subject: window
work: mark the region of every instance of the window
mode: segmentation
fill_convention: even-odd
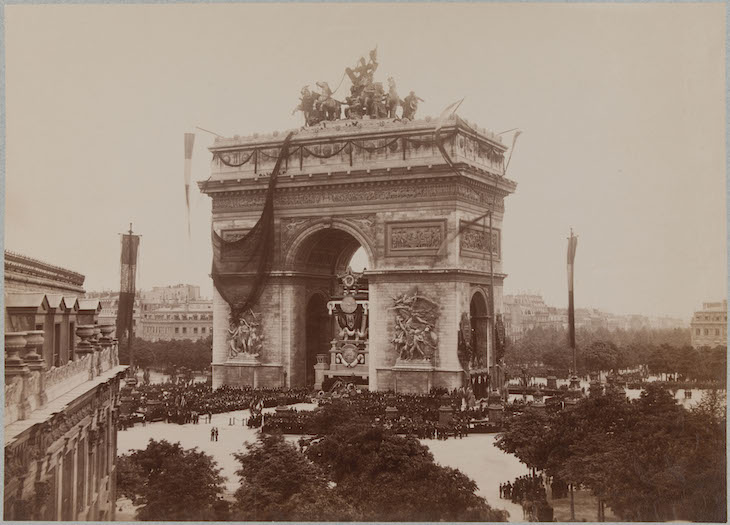
[[[202,327],[201,329],[201,333],[204,334],[206,333],[206,327]]]
[[[709,335],[709,331],[706,327],[704,330],[704,335]]]
[[[185,334],[187,333],[187,327],[183,327],[182,329],[182,333]]]
[[[701,331],[698,327],[696,330],[696,335],[700,335],[701,333]]]
[[[715,335],[718,336],[720,335],[720,331],[718,327],[716,330],[715,328]]]
[[[198,333],[198,328],[196,327],[193,328],[193,333],[196,334]]]
[[[175,333],[179,333],[179,327],[175,327]]]

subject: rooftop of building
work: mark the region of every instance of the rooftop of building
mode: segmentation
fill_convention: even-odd
[[[704,302],[702,309],[697,312],[720,312],[727,311],[727,300],[726,299],[716,302]]]
[[[71,284],[79,286],[83,286],[85,280],[85,276],[77,272],[58,266],[50,264],[41,260],[17,253],[11,251],[5,250],[4,254],[6,276],[9,271],[14,271],[22,273],[34,274],[43,277],[60,279]]]

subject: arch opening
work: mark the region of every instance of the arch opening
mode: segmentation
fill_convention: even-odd
[[[473,294],[470,304],[470,316],[471,324],[472,346],[474,358],[474,365],[478,374],[481,376],[479,381],[474,386],[476,398],[485,397],[488,393],[488,382],[486,372],[488,368],[488,347],[489,317],[486,299],[482,293],[477,292]]]
[[[355,274],[359,274],[367,267],[368,251],[353,233],[332,226],[315,228],[294,245],[290,254],[293,269],[302,273],[306,283],[307,299],[301,305],[305,310],[302,317],[305,325],[299,345],[305,350],[296,367],[297,379],[292,381],[292,385],[299,384],[318,389],[327,388],[337,381],[363,383],[368,381],[367,350],[368,286],[366,277],[356,275],[351,279],[355,284],[346,285],[348,268]],[[343,301],[355,309],[351,310],[342,307]]]
[[[316,293],[310,297],[306,307],[306,325],[305,329],[306,337],[306,347],[305,386],[312,388],[315,383],[315,372],[314,368],[317,362],[317,354],[322,353],[329,345],[330,335],[332,330],[331,325],[331,319],[328,313],[327,306],[328,299],[324,294]]]

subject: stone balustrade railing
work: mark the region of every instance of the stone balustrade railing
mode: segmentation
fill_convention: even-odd
[[[43,331],[15,332],[6,332],[5,337],[5,405],[4,426],[19,420],[27,419],[34,410],[114,367],[119,364],[117,340],[111,337],[114,327],[108,326],[82,325],[77,328],[76,334],[81,340],[77,345],[74,359],[59,367],[45,368],[45,363],[38,351],[43,345]]]
[[[290,175],[357,170],[365,167],[373,169],[438,164],[445,162],[435,140],[436,121],[427,120],[416,122],[380,120],[362,121],[339,121],[301,130],[295,135],[281,173]],[[275,136],[242,138],[227,140],[217,140],[213,148],[212,174],[215,180],[246,178],[269,175],[276,163],[285,133]],[[443,146],[454,162],[465,162],[499,175],[503,173],[505,148],[498,136],[490,132],[452,121],[446,125],[441,140]]]
[[[44,372],[46,392],[49,399],[53,399],[90,379],[90,374],[94,358],[93,354],[87,354],[60,367],[53,367]]]

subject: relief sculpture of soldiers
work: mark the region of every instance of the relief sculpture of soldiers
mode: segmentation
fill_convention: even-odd
[[[392,340],[400,359],[408,361],[413,360],[422,360],[427,361],[431,360],[438,343],[438,335],[435,327],[439,314],[439,307],[436,302],[420,294],[416,288],[413,292],[403,294],[393,299],[394,306],[390,308],[395,311],[395,335]]]
[[[260,322],[258,316],[250,309],[246,313],[240,316],[237,324],[232,323],[229,329],[227,338],[229,351],[229,358],[233,359],[239,356],[249,358],[255,358],[259,357],[264,342],[259,330]]]
[[[343,76],[343,81],[345,76],[351,81],[350,93],[342,101],[335,98],[335,93],[343,83],[333,92],[326,81],[319,81],[315,83],[317,90],[311,90],[308,85],[301,88],[300,101],[292,113],[299,111],[304,115],[304,126],[313,126],[325,121],[339,120],[343,118],[355,120],[364,118],[375,119],[393,119],[414,120],[419,101],[424,101],[412,91],[403,99],[399,98],[395,80],[392,76],[387,78],[387,92],[382,82],[374,81],[374,73],[378,68],[377,47],[369,52],[368,59],[361,57],[354,67],[346,67]],[[399,107],[403,109],[400,116],[396,113]]]

